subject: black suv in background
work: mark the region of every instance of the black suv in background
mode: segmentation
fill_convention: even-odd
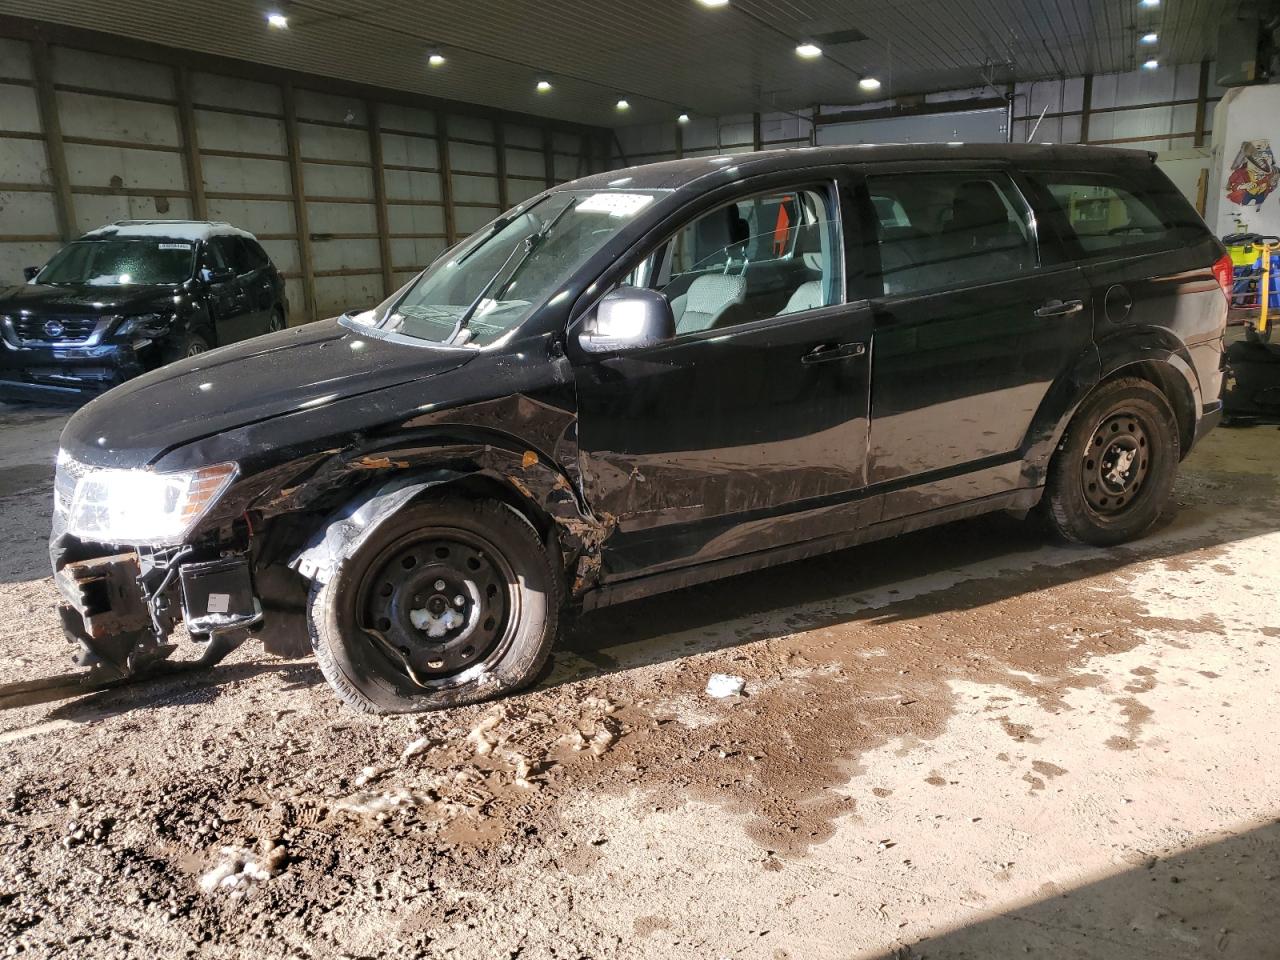
[[[90,232],[61,249],[44,267],[25,270],[27,283],[0,292],[0,400],[77,400],[92,396],[150,369],[222,345],[286,327],[287,305],[283,279],[253,235],[221,222],[165,221],[122,221]]]
[[[340,698],[362,711],[412,711],[470,702],[528,685],[540,673],[568,609],[590,609],[991,511],[1039,512],[1063,538],[1107,547],[1143,535],[1166,507],[1180,460],[1217,420],[1231,259],[1148,153],[1072,147],[924,145],[806,149],[677,161],[617,171],[559,186],[503,214],[376,308],[176,363],[124,385],[73,415],[61,436],[51,549],[65,630],[80,646],[78,662],[118,677],[168,654],[170,630],[181,619],[212,661],[251,634],[277,652],[308,643]]]

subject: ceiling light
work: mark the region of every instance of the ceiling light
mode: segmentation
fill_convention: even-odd
[[[428,52],[428,62],[430,66],[435,67],[443,66],[446,62],[446,58],[440,49],[434,48]]]
[[[1139,5],[1145,8],[1154,8],[1160,6],[1160,0],[1140,0]]]
[[[1159,60],[1152,58],[1143,63],[1143,68],[1149,70],[1156,70],[1159,66]]]
[[[704,6],[710,8],[717,8],[726,6],[729,4],[729,0],[698,0],[699,3]]]
[[[536,84],[536,89],[538,93],[549,93],[552,89],[552,85],[550,81],[546,79],[539,79]]]
[[[796,54],[801,57],[807,59],[812,59],[822,56],[822,49],[816,44],[812,42],[806,41],[797,45],[795,49]]]
[[[1158,34],[1155,32],[1148,32],[1139,39],[1142,44],[1151,45],[1157,43],[1158,39]]]
[[[864,91],[872,92],[880,89],[882,85],[879,79],[872,77],[863,77],[859,82],[859,87]]]
[[[271,11],[266,14],[266,19],[270,27],[277,29],[287,29],[288,25],[288,17],[284,14],[278,11]]]
[[[619,111],[626,111],[630,109],[630,103],[624,98],[619,98],[616,104],[616,109]]]
[[[688,124],[690,121],[690,116],[686,113],[681,113],[677,118],[677,123],[682,124]]]

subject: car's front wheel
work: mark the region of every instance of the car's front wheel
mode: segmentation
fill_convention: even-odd
[[[1045,494],[1045,512],[1053,528],[1066,540],[1104,546],[1125,542],[1140,536],[1155,523],[1171,494],[1180,457],[1180,439],[1175,415],[1166,396],[1149,381],[1128,377],[1103,384],[1085,401],[1072,420],[1051,464]]]
[[[411,506],[382,524],[352,557],[345,561],[325,585],[315,585],[310,596],[309,621],[313,645],[321,671],[343,701],[361,711],[375,713],[409,713],[471,703],[519,689],[534,680],[546,662],[558,629],[563,584],[553,557],[530,523],[498,502],[442,499]]]

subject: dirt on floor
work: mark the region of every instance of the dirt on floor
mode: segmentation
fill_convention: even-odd
[[[216,669],[0,714],[0,951],[42,957],[804,958],[947,957],[1280,958],[1280,737],[1276,736],[1280,655],[1280,430],[1262,427],[1214,432],[1185,464],[1172,507],[1150,538],[1116,551],[1055,545],[1032,524],[993,516],[624,606],[583,618],[535,690],[494,704],[408,718],[367,718],[340,707],[311,661],[276,661],[247,645]],[[70,670],[45,552],[58,415],[0,408],[0,683]],[[745,679],[743,693],[718,700],[704,691],[716,672]]]

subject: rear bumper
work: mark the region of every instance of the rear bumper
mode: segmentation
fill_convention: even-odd
[[[1218,399],[1204,405],[1200,416],[1197,422],[1191,449],[1195,447],[1209,431],[1220,424],[1223,417],[1223,401]]]
[[[0,342],[0,400],[19,400],[75,403],[90,399],[145,371],[147,365],[130,344],[104,344],[88,347],[14,346],[6,342]]]

